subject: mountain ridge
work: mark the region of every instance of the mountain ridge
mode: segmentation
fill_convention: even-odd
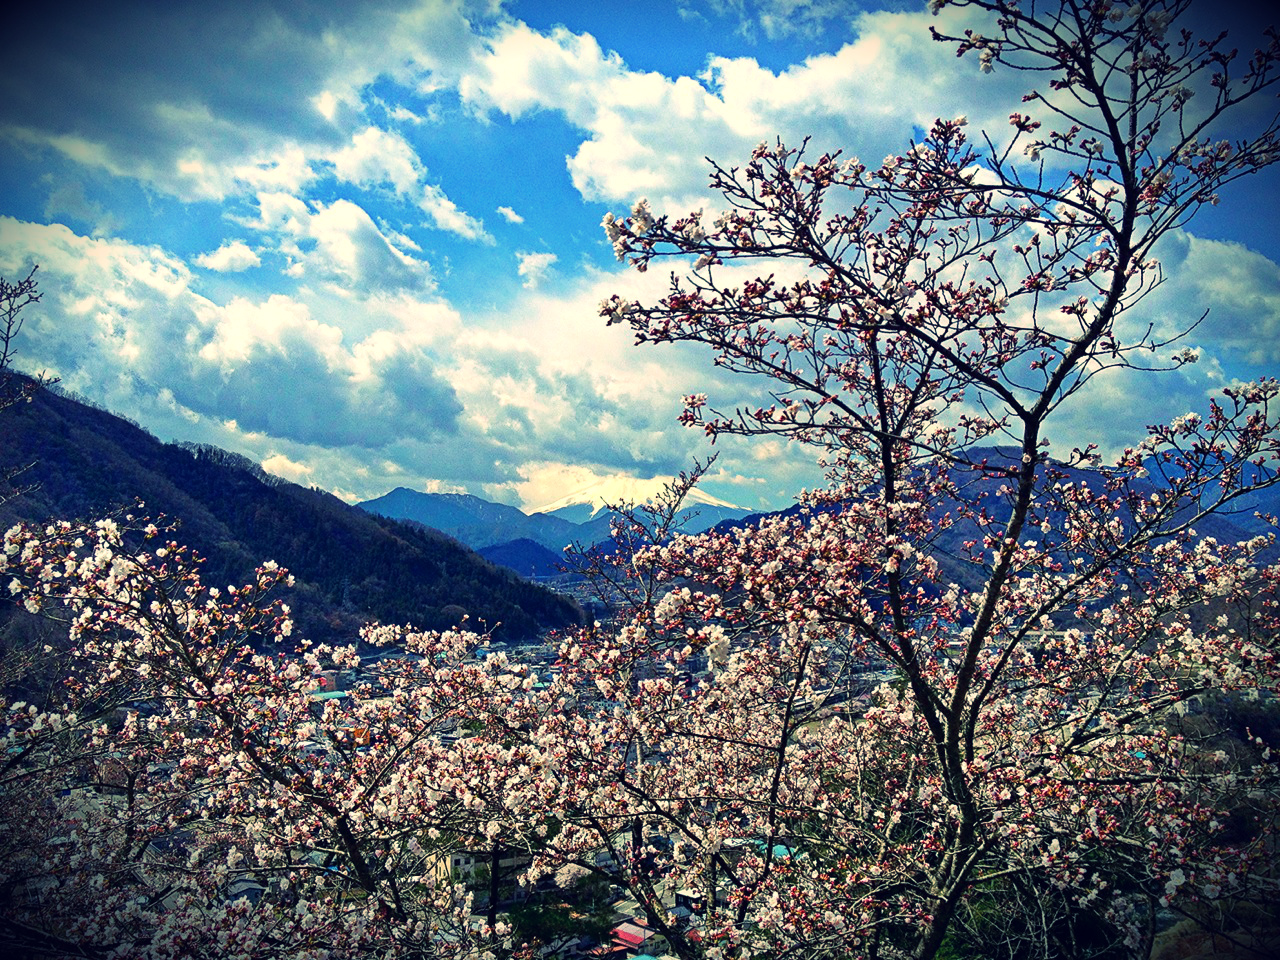
[[[300,633],[316,642],[351,642],[365,621],[407,622],[425,630],[455,627],[464,613],[472,623],[500,624],[496,636],[515,641],[531,639],[547,628],[568,626],[580,617],[572,602],[523,580],[445,535],[360,510],[317,488],[307,488],[267,475],[245,457],[205,445],[164,443],[141,428],[107,412],[46,390],[0,415],[0,445],[6,463],[35,463],[22,479],[38,488],[0,504],[0,524],[43,522],[52,517],[93,519],[143,499],[147,514],[181,522],[176,536],[205,558],[202,576],[217,585],[247,581],[259,563],[273,559],[295,574],[296,587],[281,594],[293,608]]]
[[[604,482],[591,485],[551,503],[555,510],[526,512],[515,507],[486,500],[470,494],[421,492],[398,486],[383,496],[355,504],[360,508],[383,516],[415,521],[442,532],[479,551],[526,539],[556,554],[571,545],[591,546],[611,538],[611,524],[617,515],[606,509],[609,504],[638,501],[635,497],[621,495],[629,492],[651,497],[661,490],[663,481],[637,481],[630,488]],[[719,523],[746,515],[747,511],[693,488],[686,500],[684,532],[698,533]]]
[[[474,550],[480,550],[523,539],[529,540],[555,552],[585,536],[581,526],[562,518],[536,514],[531,516],[513,506],[492,502],[470,494],[430,493],[398,487],[380,497],[358,503],[356,507],[374,514],[402,520],[410,520],[445,533]]]

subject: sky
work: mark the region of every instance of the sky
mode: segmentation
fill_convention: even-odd
[[[985,75],[931,38],[924,3],[857,4],[846,0],[676,0],[672,2],[466,0],[230,0],[214,4],[126,2],[34,4],[6,27],[8,47],[0,73],[0,275],[16,280],[36,263],[43,298],[21,334],[19,366],[60,376],[64,388],[136,421],[161,438],[209,443],[247,455],[282,477],[361,501],[397,487],[473,494],[531,509],[601,477],[670,475],[713,452],[701,432],[677,425],[681,395],[734,389],[695,347],[635,347],[628,332],[599,319],[596,304],[612,293],[652,302],[665,284],[662,270],[639,275],[616,262],[599,222],[646,196],[659,212],[721,209],[707,190],[707,160],[740,164],[759,141],[813,142],[876,163],[937,117],[968,116],[975,129],[1005,129],[1026,82],[1008,70]],[[1280,360],[1280,244],[1273,232],[1280,178],[1271,172],[1245,182],[1161,248],[1167,281],[1144,305],[1153,318],[1209,315],[1188,341],[1203,361],[1159,381],[1102,377],[1062,416],[1057,445],[1094,440],[1111,450],[1140,440],[1144,426],[1204,406],[1209,392],[1233,381],[1275,374]],[[704,483],[708,492],[749,509],[778,508],[821,479],[810,452],[770,442],[729,441]],[[1241,37],[1261,34],[1247,7],[1194,2],[1196,17],[1221,17]]]

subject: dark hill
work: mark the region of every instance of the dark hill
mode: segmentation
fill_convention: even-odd
[[[568,625],[579,615],[572,603],[491,563],[441,533],[364,512],[318,489],[308,489],[268,476],[246,458],[211,447],[165,443],[121,418],[45,389],[29,404],[16,405],[0,415],[0,466],[36,461],[22,482],[39,484],[36,490],[0,505],[0,530],[18,520],[42,521],[51,517],[93,518],[141,498],[148,516],[162,515],[181,524],[177,536],[206,558],[204,578],[214,584],[243,582],[263,560],[274,559],[293,573],[298,581],[289,599],[303,635],[317,641],[351,641],[360,625],[371,619],[436,629],[454,626],[464,611],[472,624],[499,625],[494,636],[511,641],[527,640],[546,628]]]
[[[1007,502],[999,490],[1010,482],[1007,474],[1019,465],[1017,452],[994,447],[967,450],[970,468],[957,467],[954,472],[962,500],[974,508],[991,508],[993,516],[1005,518]],[[1280,483],[1252,493],[1195,523],[1199,537],[1211,537],[1222,543],[1232,543],[1270,532],[1270,523],[1255,514],[1280,515]],[[937,533],[930,552],[940,565],[944,581],[955,582],[967,590],[981,589],[986,579],[986,566],[973,563],[966,542],[982,540],[983,530],[972,518],[960,518],[950,527]],[[1106,483],[1102,471],[1054,462],[1041,468],[1041,485],[1049,485],[1044,475],[1050,468],[1062,483],[1085,484],[1100,492]],[[776,514],[761,513],[719,523],[714,529],[721,533],[759,525],[763,519],[776,515],[805,517],[809,508],[794,505]],[[1169,477],[1162,475],[1158,462],[1150,461],[1149,476],[1132,481],[1132,491],[1142,499],[1169,488]],[[1040,509],[1054,531],[1061,530],[1066,516],[1046,493]],[[945,500],[935,504],[930,513],[936,521],[947,513],[956,514],[954,501]],[[1023,531],[1023,539],[1039,539],[1041,535],[1036,525]],[[1280,554],[1280,550],[1272,546],[1261,555],[1270,563]],[[1253,468],[1255,482],[1273,475],[1260,468]],[[1205,492],[1206,504],[1219,492],[1213,484]],[[813,509],[830,511],[842,509],[837,503]],[[1190,518],[1194,505],[1187,504],[1180,516]],[[1119,517],[1127,523],[1130,515],[1121,509]]]
[[[515,571],[526,577],[553,577],[563,574],[565,569],[565,559],[562,553],[556,553],[529,539],[519,539],[510,542],[483,548],[478,552],[488,560]]]

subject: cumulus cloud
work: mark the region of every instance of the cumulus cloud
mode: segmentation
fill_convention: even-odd
[[[780,135],[793,142],[810,133],[822,149],[859,141],[874,150],[901,147],[901,130],[967,109],[977,120],[974,102],[1003,89],[1001,78],[985,78],[981,86],[954,83],[957,66],[950,50],[929,40],[927,14],[863,14],[855,21],[856,41],[776,73],[749,58],[713,58],[702,75],[670,77],[631,68],[590,35],[559,27],[543,33],[509,17],[488,23],[489,12],[442,1],[408,6],[377,2],[329,12],[323,23],[262,4],[227,7],[212,24],[181,5],[168,11],[163,25],[150,21],[151,11],[129,7],[41,24],[35,43],[16,51],[1,129],[74,160],[188,200],[276,192],[302,196],[330,169],[339,182],[369,188],[385,186],[417,204],[435,228],[488,242],[482,223],[459,207],[442,184],[426,183],[424,166],[403,136],[370,123],[366,96],[375,78],[415,88],[425,96],[454,89],[472,109],[520,118],[539,111],[558,111],[583,137],[567,162],[576,189],[590,200],[632,199],[641,193],[676,206],[703,192],[706,176],[703,155],[735,163],[758,141]],[[832,0],[770,0],[741,12],[768,33],[811,28],[836,16]],[[942,25],[957,32],[954,11],[943,10]],[[131,51],[127,59],[103,54],[116,46]]]
[[[833,53],[816,55],[777,73],[751,58],[713,57],[698,78],[631,70],[619,55],[604,51],[594,37],[559,27],[543,34],[519,22],[506,23],[458,83],[461,95],[478,109],[498,111],[517,119],[538,110],[557,110],[586,136],[567,162],[575,186],[586,200],[629,200],[645,194],[667,210],[691,202],[706,187],[705,155],[731,164],[743,158],[758,141],[779,136],[793,144],[812,134],[817,149],[835,149],[853,143],[877,156],[903,150],[910,129],[927,125],[936,117],[967,113],[975,123],[1000,131],[1007,127],[1007,104],[1022,92],[1020,78],[1009,76],[984,77],[971,84],[956,83],[957,73],[973,66],[929,38],[930,16],[924,12],[861,14],[855,22],[857,38]],[[963,25],[954,11],[943,10],[942,27],[958,32]]]
[[[519,224],[524,222],[524,218],[509,206],[500,206],[495,209],[508,223]]]
[[[423,436],[454,435],[462,409],[454,391],[438,371],[438,362],[421,340],[408,336],[395,339],[393,350],[385,348],[389,338],[381,336],[381,349],[368,349],[359,341],[353,343],[338,327],[315,318],[307,304],[283,295],[274,295],[261,302],[238,297],[224,306],[203,305],[187,338],[201,364],[190,364],[190,375],[173,386],[175,396],[185,405],[233,417],[243,428],[313,444],[376,450],[406,433]]]
[[[604,288],[636,291],[655,278],[641,275],[598,276],[561,297],[529,292],[514,325],[497,317],[464,317],[447,304],[401,292],[351,290],[346,301],[318,291],[235,295],[216,301],[200,294],[191,268],[162,249],[76,235],[66,227],[31,224],[0,218],[0,274],[11,275],[39,261],[46,298],[24,333],[23,362],[63,376],[67,386],[139,420],[162,436],[209,442],[278,464],[280,473],[323,485],[368,497],[385,492],[386,484],[434,480],[511,491],[519,465],[531,460],[594,464],[598,473],[674,474],[705,449],[702,436],[676,426],[679,394],[706,380],[682,351],[633,351],[629,336],[592,315]],[[306,268],[319,270],[319,255],[360,275],[359,253],[332,250],[354,231],[344,229],[323,249],[324,213],[288,197],[267,197],[262,204],[263,222],[297,231],[299,243],[314,243]],[[583,369],[581,347],[597,362]]]
[[[711,452],[703,433],[678,426],[681,395],[699,391],[713,392],[729,404],[757,396],[761,384],[738,381],[712,364],[708,353],[691,344],[674,344],[637,349],[628,330],[607,326],[596,313],[599,301],[611,293],[652,302],[664,292],[666,281],[659,270],[643,274],[622,271],[589,275],[551,293],[531,290],[521,298],[518,308],[493,316],[476,316],[457,336],[454,382],[466,410],[464,418],[510,449],[509,460],[517,464],[530,460],[589,465],[598,473],[672,474],[688,467],[693,459]]]
[[[448,231],[469,239],[493,243],[493,239],[485,230],[482,222],[465,213],[436,186],[428,184],[423,187],[418,205],[430,217],[432,222],[437,228]]]
[[[1190,335],[1193,342],[1209,344],[1213,354],[1263,367],[1280,363],[1280,265],[1240,243],[1206,239],[1183,231],[1169,235],[1157,251],[1167,279],[1144,303],[1145,312],[1156,317],[1163,332],[1170,333],[1188,328],[1205,315],[1204,321]]]
[[[297,462],[280,453],[274,453],[261,461],[262,468],[271,474],[296,483],[304,483],[313,472],[313,468],[303,463]]]
[[[421,163],[411,147],[401,136],[373,127],[368,127],[352,137],[348,145],[330,155],[338,179],[368,188],[388,184],[399,194],[408,194],[417,187],[421,174]]]
[[[72,17],[64,10],[29,5],[20,24],[26,41],[9,52],[4,76],[0,132],[58,152],[74,162],[142,181],[162,193],[187,199],[220,198],[269,188],[297,192],[316,175],[313,167],[340,143],[345,105],[359,102],[359,92],[380,74],[409,81],[432,70],[456,70],[480,42],[460,4],[444,0],[407,6],[394,0],[371,0],[356,7],[340,6],[314,18],[289,5],[271,2],[221,5],[216,11],[189,5],[78,5]]]
[[[266,350],[277,353],[285,353],[287,341],[295,339],[308,343],[309,351],[334,360],[341,349],[342,333],[338,328],[313,321],[307,306],[283,294],[275,294],[260,303],[237,297],[221,308],[209,303],[197,305],[197,318],[208,332],[198,350],[199,357],[221,371],[229,372],[250,359],[254,353]]]
[[[522,345],[489,345],[482,349],[476,340],[465,337],[451,378],[465,407],[464,419],[469,425],[506,449],[508,460],[517,464],[536,457],[604,465],[629,471],[670,473],[686,465],[697,438],[682,436],[675,424],[676,404],[633,395],[623,383],[631,375],[598,377],[581,370],[561,371],[541,362],[541,357]]]
[[[407,432],[427,437],[452,434],[463,411],[431,348],[437,332],[448,325],[447,311],[439,324],[399,335],[346,332],[336,322],[316,317],[308,303],[281,293],[260,300],[240,295],[220,304],[197,294],[186,265],[160,249],[78,236],[65,227],[35,225],[3,217],[0,228],[0,274],[11,275],[38,261],[45,296],[39,313],[23,332],[23,361],[61,375],[68,386],[131,414],[140,404],[161,413],[180,437],[183,421],[236,421],[240,429],[300,442],[367,449],[391,443]],[[397,330],[410,309],[403,300],[368,301],[369,313]]]
[[[199,255],[195,259],[195,263],[203,268],[217,272],[236,272],[259,266],[261,261],[257,253],[239,239],[222,244],[217,250]]]
[[[316,255],[307,260],[321,270],[331,272],[360,289],[429,289],[432,285],[428,264],[401,252],[385,237],[364,209],[351,201],[340,199],[328,205],[318,205],[309,223],[309,234],[316,242]]]
[[[278,193],[265,193],[258,196],[259,215],[256,219],[241,221],[245,225],[276,236],[280,251],[290,259],[288,274],[297,277],[313,275],[337,285],[337,291],[406,290],[423,292],[434,288],[429,262],[412,257],[397,248],[361,206],[345,199],[338,199],[329,204],[308,204],[294,196]]]
[[[427,213],[433,226],[469,239],[491,242],[481,222],[463,211],[438,186],[422,182],[426,172],[413,148],[398,134],[373,127],[368,127],[352,137],[350,144],[329,156],[338,179],[367,189],[389,185],[400,197],[412,199],[423,212]]]
[[[520,251],[515,254],[518,264],[517,269],[518,275],[524,278],[523,286],[528,289],[536,288],[552,266],[557,260],[557,255],[547,252],[528,252]]]

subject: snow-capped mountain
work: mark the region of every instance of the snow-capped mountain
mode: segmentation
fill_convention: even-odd
[[[611,478],[593,484],[527,514],[517,508],[465,494],[428,493],[399,488],[357,506],[372,513],[415,522],[439,530],[484,554],[495,562],[527,575],[532,571],[544,576],[554,571],[566,545],[588,547],[611,538],[611,504],[646,502],[662,491],[666,481]],[[695,534],[726,520],[738,520],[751,512],[696,489],[687,496],[680,530]]]
[[[661,477],[643,479],[624,477],[605,478],[549,503],[530,510],[530,515],[543,514],[561,518],[576,523],[587,523],[608,514],[609,506],[623,503],[642,504],[654,499],[672,479]],[[737,519],[751,512],[694,487],[686,497],[682,513],[690,517],[681,527],[687,532],[699,532],[727,519]]]

